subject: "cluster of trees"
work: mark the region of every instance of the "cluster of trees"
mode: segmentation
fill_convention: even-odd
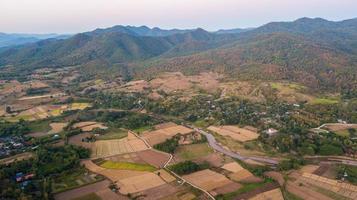
[[[30,88],[26,90],[26,94],[29,95],[42,95],[50,92],[49,88]]]
[[[160,121],[146,114],[142,113],[138,113],[127,111],[101,110],[103,111],[86,112],[82,112],[78,114],[77,120],[80,121],[88,121],[93,120],[106,123],[110,126],[120,128],[134,129],[146,126],[151,126],[156,124]]]
[[[23,120],[20,120],[20,121],[16,123],[6,122],[0,122],[0,137],[2,136],[19,135],[23,135],[29,133],[30,130],[28,126],[28,123]]]
[[[17,199],[24,195],[32,199],[42,199],[50,192],[50,188],[48,179],[53,176],[80,167],[80,159],[88,158],[90,154],[89,150],[84,148],[70,145],[59,147],[46,147],[42,146],[37,149],[34,157],[28,160],[19,161],[8,165],[4,165],[0,167],[0,190],[1,191],[0,196],[6,199]],[[20,172],[27,174],[31,173],[35,174],[35,178],[31,180],[31,183],[22,190],[19,189],[20,185],[14,181],[15,174]]]
[[[292,159],[286,160],[281,161],[277,167],[280,170],[284,171],[293,169],[297,169],[301,166],[305,164],[305,161],[302,159],[294,158],[290,158]]]
[[[348,181],[354,184],[357,184],[357,167],[355,166],[344,165],[340,165],[339,167],[338,165],[338,174],[337,176],[340,180],[343,176],[344,178],[345,172],[347,175],[347,177],[345,177]]]
[[[207,169],[210,167],[208,163],[197,164],[197,163],[190,161],[184,161],[171,166],[170,167],[171,170],[180,175],[189,174],[198,171],[202,170]]]
[[[170,139],[168,139],[164,142],[159,144],[154,145],[154,148],[161,151],[169,153],[174,153],[176,149],[179,145],[179,141],[180,137],[181,136],[177,135],[176,136]]]

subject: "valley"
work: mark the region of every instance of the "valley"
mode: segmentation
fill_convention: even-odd
[[[305,18],[290,22],[273,23],[244,31],[227,31],[209,32],[202,29],[178,30],[151,29],[146,27],[118,26],[81,33],[65,39],[43,40],[0,50],[0,199],[145,199],[178,200],[211,199],[223,200],[238,199],[275,199],[279,200],[312,199],[357,199],[357,95],[357,75],[354,43],[357,31],[356,19],[335,22]],[[317,36],[315,31],[332,31],[341,31],[337,36],[327,34],[325,38]]]

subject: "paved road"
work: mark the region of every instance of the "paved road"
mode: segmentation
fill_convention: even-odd
[[[277,165],[279,162],[276,160],[269,158],[258,157],[252,156],[244,156],[240,154],[237,152],[233,152],[224,148],[218,144],[216,140],[213,135],[203,130],[198,128],[192,127],[194,130],[206,136],[207,139],[210,146],[217,151],[229,156],[243,161],[243,160],[250,159],[255,161],[262,162],[274,165]]]

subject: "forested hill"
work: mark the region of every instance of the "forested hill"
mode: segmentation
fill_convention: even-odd
[[[0,51],[0,66],[13,66],[19,70],[46,67],[57,67],[79,65],[85,67],[94,63],[105,63],[105,65],[96,66],[98,70],[106,70],[106,66],[113,66],[126,69],[117,71],[128,73],[132,76],[154,75],[163,71],[181,71],[189,73],[196,73],[206,70],[218,71],[240,79],[278,79],[296,81],[317,88],[331,88],[338,89],[343,88],[356,87],[357,61],[357,19],[334,22],[318,18],[302,18],[292,22],[273,22],[254,29],[243,29],[221,30],[217,32],[209,32],[202,29],[186,30],[165,30],[157,28],[151,29],[147,27],[117,26],[106,29],[97,29],[91,32],[78,34],[68,39],[58,40],[44,40],[36,43],[16,47]]]

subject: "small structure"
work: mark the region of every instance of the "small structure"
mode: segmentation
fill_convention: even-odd
[[[270,128],[264,131],[264,132],[270,136],[275,136],[278,132],[279,131],[273,128]]]

